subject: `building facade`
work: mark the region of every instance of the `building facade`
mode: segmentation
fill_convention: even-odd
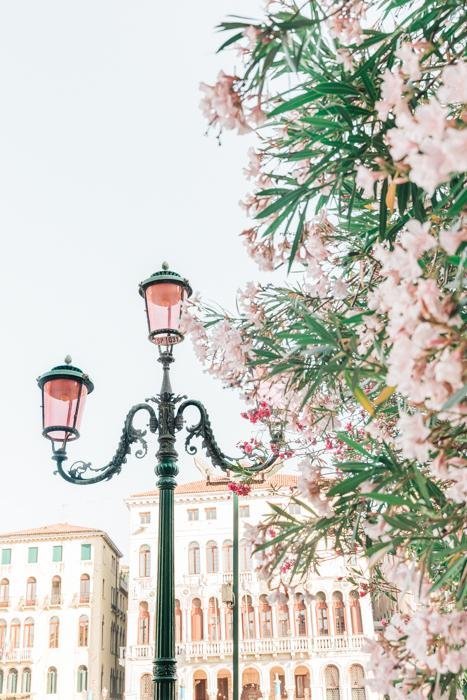
[[[118,661],[118,650],[126,636],[127,579],[119,569],[121,553],[106,533],[95,529],[63,524],[58,524],[31,530],[0,535],[0,699],[73,700],[99,700],[106,697],[117,700],[123,699],[124,671]]]
[[[366,655],[362,650],[364,638],[374,636],[371,600],[363,597],[342,579],[345,574],[343,560],[333,557],[318,575],[311,576],[303,588],[298,587],[290,597],[279,593],[274,597],[254,572],[255,563],[246,536],[247,526],[257,524],[269,510],[268,503],[280,504],[297,513],[298,505],[289,501],[297,480],[293,475],[275,475],[262,484],[255,484],[248,498],[240,498],[240,584],[241,588],[240,627],[240,684],[242,700],[275,699],[279,698],[325,700],[371,700],[371,695],[364,687]],[[221,483],[208,485],[203,481],[178,486],[175,493],[176,634],[179,687],[179,698],[185,700],[230,700],[232,689],[232,612],[221,596],[222,585],[232,581],[232,499],[226,485]],[[156,491],[132,496],[127,500],[130,516],[129,602],[127,644],[121,651],[121,661],[125,668],[125,700],[151,700],[155,601],[158,502]]]

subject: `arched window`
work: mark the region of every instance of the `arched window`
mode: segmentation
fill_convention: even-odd
[[[189,574],[200,574],[200,550],[198,542],[191,542],[188,549],[188,564]]]
[[[77,693],[87,691],[88,687],[88,670],[86,666],[82,665],[78,667],[77,678]]]
[[[179,600],[175,600],[175,640],[178,644],[182,642],[182,633],[183,629],[182,616],[182,612],[180,602]]]
[[[23,638],[23,646],[26,648],[32,648],[34,644],[34,621],[31,617],[27,617],[24,623]]]
[[[307,636],[306,607],[304,597],[302,593],[296,593],[295,596],[294,607],[295,629],[295,634],[298,636]]]
[[[366,700],[365,686],[364,673],[363,667],[357,664],[350,666],[350,674],[351,696],[351,700]]]
[[[20,631],[21,627],[19,619],[14,618],[10,625],[10,646],[13,648],[19,648],[20,644]]]
[[[142,545],[139,550],[139,577],[150,577],[151,560],[151,556],[150,547],[147,545]]]
[[[50,618],[49,625],[49,648],[58,648],[59,644],[59,619],[56,615]]]
[[[9,581],[7,578],[3,578],[0,582],[0,607],[8,607],[9,603]]]
[[[203,620],[203,614],[201,602],[200,598],[196,598],[192,600],[191,617],[191,637],[192,641],[200,641],[204,639]]]
[[[60,576],[55,576],[52,578],[51,589],[51,605],[61,605],[61,580]]]
[[[148,604],[145,600],[139,603],[138,628],[138,633],[137,637],[139,645],[148,645],[149,643],[150,614],[148,608]]]
[[[280,637],[285,637],[290,635],[290,620],[288,602],[288,598],[285,597],[277,602],[277,611],[278,633]]]
[[[90,578],[88,574],[82,574],[80,578],[80,603],[85,604],[89,603],[90,599]]]
[[[54,667],[49,667],[47,674],[47,681],[46,690],[47,694],[57,694],[57,669]]]
[[[340,700],[339,673],[337,667],[332,665],[326,666],[325,673],[326,700]]]
[[[31,669],[27,668],[26,667],[23,671],[22,675],[21,688],[21,692],[26,693],[31,691]]]
[[[231,573],[233,569],[233,544],[231,540],[225,540],[222,546],[223,570],[226,573]]]
[[[16,669],[10,669],[9,674],[8,672],[7,688],[7,692],[14,693],[16,693],[18,688],[18,673]]]
[[[216,541],[209,541],[206,546],[206,555],[207,573],[217,573],[219,568],[218,563],[218,547]]]
[[[334,592],[332,597],[333,601],[334,630],[336,635],[344,634],[346,629],[345,618],[345,611],[343,599],[343,596],[341,592]]]
[[[254,608],[252,604],[252,599],[250,595],[244,595],[242,599],[241,613],[242,619],[242,631],[244,639],[256,639],[255,621]]]
[[[27,579],[26,594],[26,606],[34,606],[36,603],[36,587],[37,585],[35,577],[30,577]]]
[[[6,642],[7,623],[5,619],[0,619],[0,651],[5,648]]]
[[[79,637],[78,646],[83,647],[88,647],[89,627],[89,619],[87,615],[81,615],[79,619]]]
[[[359,596],[358,591],[354,590],[349,593],[350,614],[352,629],[352,633],[355,635],[360,635],[363,633],[363,629],[361,611]]]
[[[250,543],[245,540],[241,540],[239,546],[239,567],[240,571],[250,571],[252,564],[251,547]]]
[[[260,630],[260,634],[262,638],[268,638],[272,637],[272,614],[271,607],[267,599],[266,594],[261,594],[259,600],[259,612]]]
[[[209,599],[208,612],[208,637],[209,641],[220,641],[220,613],[218,601],[214,596]]]
[[[150,674],[145,674],[141,676],[140,685],[140,692],[141,700],[152,700],[153,696],[153,683],[152,678]]]
[[[329,629],[328,610],[325,593],[319,591],[316,596],[316,607],[317,625],[318,635],[329,635]]]

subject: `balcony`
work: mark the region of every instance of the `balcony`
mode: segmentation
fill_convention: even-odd
[[[145,577],[143,578],[137,579],[132,587],[132,596],[134,600],[146,600],[150,597],[155,596],[156,584],[153,578],[149,577]]]
[[[17,648],[15,649],[4,650],[0,649],[0,661],[5,662],[9,661],[18,663],[21,662],[30,662],[32,659],[32,648]]]
[[[333,637],[293,637],[241,640],[240,645],[240,656],[245,659],[262,655],[276,656],[286,654],[292,657],[298,655],[302,657],[318,654],[335,653],[361,650],[364,643],[364,635],[345,636]],[[233,653],[233,644],[231,640],[212,642],[204,641],[180,643],[176,645],[176,655],[188,660],[231,657]],[[145,659],[152,660],[154,653],[154,645],[134,645],[127,648],[120,648],[120,663],[124,664],[124,659],[135,660]]]

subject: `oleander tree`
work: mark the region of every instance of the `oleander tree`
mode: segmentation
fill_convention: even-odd
[[[235,314],[193,302],[184,322],[204,366],[227,386],[239,389],[247,403],[243,416],[261,430],[242,446],[246,456],[269,449],[264,434],[275,434],[272,446],[284,460],[293,456],[299,468],[299,491],[291,498],[302,506],[300,516],[278,508],[252,532],[262,576],[279,581],[278,594],[321,564],[330,548],[348,562],[348,576],[362,594],[397,596],[402,605],[387,619],[378,639],[369,643],[373,670],[371,688],[392,698],[461,698],[467,665],[466,452],[465,320],[464,273],[467,251],[467,119],[466,4],[457,0],[326,0],[303,2],[266,2],[264,17],[256,20],[233,17],[220,26],[226,37],[222,51],[236,51],[237,74],[220,73],[215,84],[202,84],[202,107],[211,131],[219,137],[227,128],[257,136],[244,172],[252,187],[243,204],[252,225],[240,235],[249,254],[264,272],[284,268],[285,285],[251,283],[239,295]]]

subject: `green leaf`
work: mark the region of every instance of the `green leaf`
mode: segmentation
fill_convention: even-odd
[[[383,502],[389,505],[405,506],[409,508],[413,507],[413,503],[399,496],[396,496],[392,494],[387,494],[374,491],[369,493],[363,494],[367,498]]]
[[[408,199],[409,197],[410,187],[409,183],[404,183],[397,186],[397,198],[398,208],[400,215],[403,215],[407,207]]]
[[[337,437],[346,444],[357,452],[371,459],[373,458],[373,455],[366,450],[361,445],[351,438],[345,433],[340,431],[336,433]]]
[[[328,492],[328,496],[342,495],[350,492],[356,490],[354,489],[369,478],[370,472],[366,472],[346,479],[333,486]]]
[[[360,96],[359,90],[349,83],[339,82],[323,82],[317,84],[314,88],[317,93],[325,95],[329,94],[332,95],[347,95]]]
[[[280,105],[268,113],[268,118],[282,114],[288,111],[294,110],[302,106],[319,98],[321,95],[314,90],[309,90],[307,92],[290,99]]]
[[[379,240],[385,240],[388,210],[386,202],[386,197],[388,189],[388,181],[386,177],[383,182],[381,190],[380,200],[379,217]]]
[[[467,395],[467,384],[458,390],[446,401],[441,410],[447,410],[451,408],[461,402]]]

